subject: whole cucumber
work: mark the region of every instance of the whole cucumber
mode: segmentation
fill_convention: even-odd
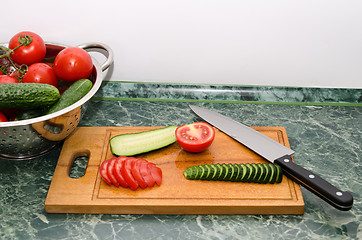
[[[32,83],[7,83],[5,84],[0,84],[0,108],[7,109],[16,109],[39,108],[46,107],[51,105],[58,101],[60,96],[59,92],[57,88],[53,86],[48,84]]]
[[[65,90],[58,101],[53,105],[46,111],[46,114],[50,114],[56,112],[65,108],[73,104],[78,101],[82,98],[89,92],[93,85],[92,82],[88,79],[81,79],[71,84],[68,89]]]
[[[44,115],[44,109],[40,109],[36,108],[38,109],[24,109],[18,112],[17,113],[14,120],[16,121],[28,119],[35,118]]]

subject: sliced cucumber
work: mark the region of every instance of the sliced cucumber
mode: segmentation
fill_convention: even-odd
[[[269,165],[263,165],[266,170],[266,175],[262,181],[262,183],[267,183],[269,180],[271,175],[271,171]]]
[[[283,176],[281,167],[279,165],[275,165],[277,169],[277,172],[276,183],[280,183],[282,180]]]
[[[166,127],[148,131],[137,133],[128,134],[124,134],[118,135],[110,139],[110,147],[113,154],[119,156],[131,156],[155,150],[165,147],[175,142],[176,142],[175,131],[177,126],[173,125]]]
[[[235,170],[233,177],[232,176],[231,181],[237,181],[237,180],[239,177],[241,173],[241,169],[239,165],[237,164],[233,164],[233,166]]]
[[[249,172],[249,168],[248,167],[247,168],[245,164],[239,164],[239,165],[242,170],[241,175],[239,179],[239,181],[244,182],[246,182],[246,180],[248,176]]]
[[[200,165],[199,167],[200,175],[199,179],[201,180],[205,180],[206,179],[207,171],[206,173],[207,170],[204,165]]]
[[[216,166],[218,170],[216,175],[214,179],[212,180],[218,180],[222,177],[224,170],[223,166],[222,165],[218,163],[219,164],[214,165]]]
[[[194,175],[192,175],[195,179],[199,179],[199,175],[200,177],[199,172],[199,167],[198,166],[194,166],[192,169],[192,174]]]
[[[248,164],[245,164],[248,169],[249,173],[247,176],[247,179],[246,177],[245,181],[250,183],[252,178],[253,178],[253,166],[252,168],[251,164],[247,163]]]
[[[226,164],[226,166],[227,166],[229,170],[228,175],[224,178],[228,181],[232,181],[231,180],[235,172],[234,166],[231,164]]]
[[[282,180],[282,171],[280,166],[269,163],[262,163],[254,164],[256,163],[238,164],[222,164],[216,163],[218,164],[209,164],[194,166],[188,168],[184,171],[184,175],[186,179],[193,180],[209,180],[230,181],[237,182],[260,183],[264,184],[269,183],[280,183]]]
[[[258,166],[259,170],[259,175],[257,179],[256,180],[257,183],[262,183],[262,180],[265,178],[266,174],[266,170],[262,164],[258,163],[259,164],[255,164]]]
[[[187,168],[183,173],[185,178],[188,179],[192,179],[193,177],[192,178],[193,174],[193,168],[191,167],[189,168]]]
[[[214,169],[209,165],[204,165],[204,166],[206,169],[205,179],[209,180],[213,174],[214,173]]]
[[[269,181],[271,183],[275,183],[276,179],[276,169],[275,165],[269,165],[269,167],[271,171],[271,175]]]
[[[213,172],[214,173],[210,176],[209,180],[215,180],[218,173],[218,167],[216,165],[212,164],[210,166]]]

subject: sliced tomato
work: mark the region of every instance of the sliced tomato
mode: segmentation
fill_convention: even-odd
[[[136,190],[137,189],[139,185],[137,181],[135,179],[132,174],[132,169],[133,165],[137,159],[132,157],[128,157],[125,161],[123,165],[122,166],[121,172],[128,185],[132,190]]]
[[[159,167],[155,166],[151,166],[149,170],[150,170],[151,175],[154,180],[155,180],[156,184],[160,186],[162,181],[162,171]]]
[[[108,176],[107,172],[108,162],[109,164],[109,160],[110,159],[106,160],[101,164],[100,169],[100,174],[102,178],[108,185],[112,185],[112,183]]]
[[[146,162],[142,162],[140,166],[140,173],[146,183],[147,183],[148,187],[153,187],[155,183],[155,181],[151,174],[150,170],[151,166],[155,166],[155,164],[153,163]]]
[[[148,186],[147,182],[144,179],[140,172],[140,168],[142,163],[147,163],[147,161],[143,159],[136,159],[132,167],[132,174],[135,179],[138,183],[141,188],[144,189]]]
[[[107,173],[108,177],[114,186],[118,187],[119,185],[119,183],[116,178],[114,174],[113,175],[115,162],[117,158],[118,157],[112,157],[109,161],[107,167]]]
[[[113,171],[113,173],[117,180],[120,186],[121,186],[127,189],[128,185],[125,179],[122,174],[121,170],[125,160],[127,159],[127,157],[121,156],[116,159]]]
[[[176,130],[175,133],[178,144],[185,150],[191,152],[201,152],[207,149],[212,143],[215,137],[215,131],[213,127],[207,123],[203,122],[196,122],[191,124],[179,126]]]

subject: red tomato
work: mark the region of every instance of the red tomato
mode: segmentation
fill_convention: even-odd
[[[151,166],[155,166],[155,164],[154,163],[144,162],[140,164],[140,173],[144,180],[147,184],[149,187],[153,187],[155,183],[155,181],[152,176],[150,170]]]
[[[19,82],[15,77],[6,75],[0,75],[0,83],[19,83]]]
[[[59,52],[55,59],[54,64],[54,68],[56,76],[60,79],[66,81],[76,81],[80,79],[87,78],[91,75],[93,69],[93,65],[92,60],[89,54],[84,50],[80,48],[74,47],[66,48]]]
[[[107,168],[109,163],[109,159],[107,160],[106,160],[101,164],[100,169],[100,174],[102,178],[108,185],[112,185],[112,183],[108,176],[107,172]]]
[[[162,181],[162,172],[160,168],[155,166],[151,166],[150,169],[151,176],[152,176],[156,183],[156,184],[160,186]]]
[[[210,146],[214,139],[215,135],[215,131],[213,127],[208,124],[204,122],[197,122],[187,125],[183,125],[178,127],[175,132],[177,141],[180,146],[185,150],[191,152],[201,152],[205,150]]]
[[[127,159],[127,157],[121,156],[122,157],[118,157],[116,161],[114,166],[113,173],[117,180],[119,184],[120,185],[125,188],[129,187],[121,172],[121,170],[125,160]]]
[[[7,122],[8,120],[6,116],[1,112],[0,113],[0,122]]]
[[[0,109],[0,113],[1,111],[6,117],[8,122],[9,121],[14,121],[15,118],[19,110],[20,109]]]
[[[44,42],[42,38],[38,35],[32,32],[25,31],[17,34],[12,37],[9,42],[9,49],[15,49],[13,53],[10,54],[11,57],[16,63],[30,65],[37,62],[41,62],[44,58],[46,53],[46,47]],[[22,44],[23,41],[27,43],[16,49],[15,48]],[[28,36],[32,39],[30,43]]]
[[[142,163],[147,163],[147,161],[143,159],[136,159],[132,167],[132,174],[135,179],[141,188],[144,189],[148,186],[147,182],[144,179],[140,172],[140,168]]]
[[[103,179],[107,184],[112,185],[118,186],[120,185],[125,188],[129,187],[133,190],[136,190],[140,186],[143,190],[147,187],[153,187],[156,182],[159,186],[162,181],[162,173],[161,169],[157,167],[154,163],[151,163],[144,159],[140,159],[132,157],[119,156],[118,158],[114,157],[103,162],[100,167],[100,174]]]
[[[109,179],[112,183],[114,186],[118,187],[119,185],[119,184],[114,174],[113,175],[114,170],[115,162],[117,158],[116,157],[112,157],[109,161],[107,167],[107,174]]]
[[[136,158],[128,157],[125,161],[122,167],[121,172],[128,185],[132,190],[136,190],[137,189],[139,185],[137,181],[134,178],[132,174],[132,169],[133,165],[135,162]]]
[[[56,87],[58,87],[58,81],[54,71],[50,66],[44,63],[35,63],[30,66],[29,67],[22,80],[23,83],[39,83],[52,85]]]

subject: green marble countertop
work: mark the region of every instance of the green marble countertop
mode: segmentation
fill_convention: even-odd
[[[344,212],[335,209],[302,187],[302,191],[305,203],[305,215],[299,215],[113,215],[91,214],[47,214],[44,209],[45,200],[61,148],[57,149],[43,156],[32,160],[22,161],[0,160],[0,239],[357,239],[362,238],[362,206],[361,202],[362,184],[361,178],[362,95],[362,89],[336,89],[223,86],[197,86],[170,84],[110,82],[105,82],[94,98],[87,105],[87,111],[79,126],[152,126],[179,125],[201,120],[187,107],[190,103],[220,112],[250,126],[282,126],[286,128],[291,147],[295,151],[294,158],[296,163],[317,173],[345,191],[351,192],[354,198],[354,206],[350,211]],[[75,168],[75,175],[83,170],[86,164],[80,161]]]

